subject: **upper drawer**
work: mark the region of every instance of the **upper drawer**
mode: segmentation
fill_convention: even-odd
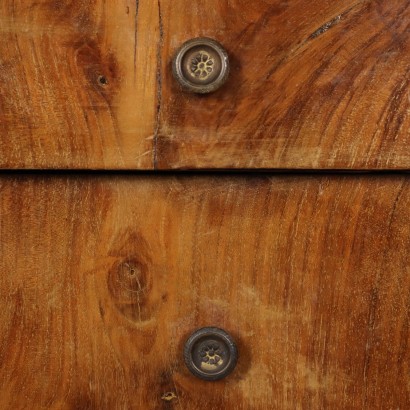
[[[101,0],[74,2],[3,0],[0,5],[0,168],[151,169],[204,168],[281,169],[410,169],[410,81],[410,4],[409,0],[369,1],[345,0],[290,1],[272,0],[204,0],[200,2],[159,0],[107,2]],[[184,92],[173,77],[171,63],[176,51],[186,40],[204,36],[217,39],[229,53],[230,75],[224,86],[211,94],[197,95]]]

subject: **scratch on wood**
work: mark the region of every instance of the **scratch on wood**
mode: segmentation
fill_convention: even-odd
[[[311,40],[316,38],[323,34],[336,25],[341,21],[342,17],[342,15],[339,15],[334,18],[323,25],[313,33],[310,35],[308,39]]]
[[[370,0],[360,0],[349,8],[331,20],[327,22],[320,27],[308,37],[308,40],[312,40],[318,37],[326,32],[332,28],[336,25],[349,13],[358,6],[364,4],[369,3]]]
[[[158,5],[159,27],[159,41],[157,51],[157,99],[156,122],[154,135],[153,164],[153,168],[157,170],[157,145],[158,135],[160,124],[161,105],[162,99],[162,57],[161,53],[162,49],[164,35],[162,14],[161,11],[161,5],[160,0],[158,0]]]

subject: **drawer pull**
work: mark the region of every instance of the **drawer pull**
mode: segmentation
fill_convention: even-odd
[[[238,352],[235,343],[229,334],[223,330],[215,327],[208,327],[197,330],[193,333],[185,343],[184,352],[184,357],[186,365],[192,374],[204,380],[213,381],[222,379],[232,372],[236,365],[238,357]]]
[[[173,70],[174,76],[184,90],[195,93],[205,94],[215,91],[223,85],[227,79],[229,74],[229,59],[227,53],[221,45],[215,40],[208,38],[196,38],[188,41],[183,44],[177,52],[173,60]]]

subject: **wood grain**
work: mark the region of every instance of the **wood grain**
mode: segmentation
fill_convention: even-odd
[[[42,408],[87,409],[206,409],[404,409],[410,406],[409,358],[410,254],[410,180],[404,176],[204,176],[176,177],[44,175],[21,175],[0,177],[0,405],[1,409]],[[183,365],[182,345],[191,332],[205,325],[217,325],[229,331],[238,342],[240,357],[237,369],[226,380],[213,383],[196,380]]]
[[[157,168],[189,168],[364,169],[409,169],[410,165],[410,58],[410,2],[406,0],[310,0],[257,0],[250,2],[246,0],[204,0],[200,2],[184,1],[160,1],[163,30],[162,65],[164,76],[162,83],[161,122],[156,145]],[[226,86],[214,94],[203,97],[183,93],[172,78],[169,61],[176,49],[187,39],[200,36],[213,37],[225,46],[231,58],[231,75]]]
[[[152,141],[156,126],[157,99],[156,94],[157,62],[155,45],[158,40],[158,9],[152,1],[123,0],[115,2],[106,2],[102,0],[60,1],[48,0],[1,0],[0,7],[0,168],[103,169],[152,168],[153,156]]]

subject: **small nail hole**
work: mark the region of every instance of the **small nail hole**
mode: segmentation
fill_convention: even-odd
[[[104,76],[99,76],[98,79],[99,84],[103,86],[108,85],[108,81],[106,77]]]

